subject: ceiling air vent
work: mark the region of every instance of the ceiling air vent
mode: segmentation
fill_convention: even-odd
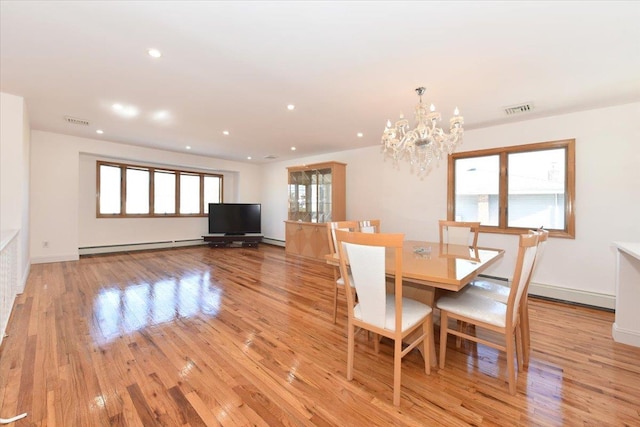
[[[264,156],[264,159],[271,160],[275,159],[278,157],[272,154],[271,154],[269,155]]]
[[[507,115],[511,115],[530,112],[534,108],[533,103],[524,103],[526,104],[517,105],[506,107],[504,108],[505,112]]]
[[[69,116],[64,116],[65,121],[71,124],[77,125],[88,126],[89,126],[90,122],[89,121],[84,119],[76,118]]]

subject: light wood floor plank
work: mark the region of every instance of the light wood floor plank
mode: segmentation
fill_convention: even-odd
[[[505,354],[481,345],[465,343],[457,350],[453,336],[448,344],[446,368],[426,376],[421,355],[415,350],[403,359],[401,407],[392,406],[393,348],[390,341],[383,339],[379,354],[373,350],[373,341],[364,334],[357,335],[353,381],[346,381],[346,313],[342,294],[335,326],[332,317],[333,270],[323,263],[285,255],[283,248],[263,244],[258,248],[216,248],[200,247],[83,257],[79,261],[32,265],[25,292],[17,297],[0,353],[0,418],[26,412],[30,415],[15,426],[65,427],[70,426],[375,426],[476,425],[489,426],[640,425],[640,349],[613,342],[611,336],[612,312],[534,299],[530,302],[532,352],[529,370],[519,373],[515,397],[507,391]]]

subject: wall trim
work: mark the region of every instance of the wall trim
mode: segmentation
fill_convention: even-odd
[[[285,241],[277,239],[271,238],[267,238],[263,237],[262,242],[263,243],[272,245],[276,246],[285,247]]]
[[[640,347],[640,335],[637,331],[621,328],[614,322],[612,328],[612,335],[614,340],[621,343],[638,347]]]
[[[71,261],[75,261],[79,260],[78,254],[69,254],[65,255],[60,255],[48,257],[33,257],[31,261],[32,264],[48,263],[59,262]]]
[[[592,292],[568,288],[564,288],[535,282],[530,282],[529,295],[580,304],[610,310],[615,310],[615,296],[611,295]],[[499,277],[480,275],[482,277],[506,281],[507,279]]]

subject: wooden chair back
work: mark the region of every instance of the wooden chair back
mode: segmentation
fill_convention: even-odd
[[[384,323],[386,316],[386,283],[385,264],[387,248],[395,252],[395,262],[396,330],[401,330],[402,320],[402,251],[404,234],[367,233],[336,230],[336,238],[338,243],[341,273],[345,280],[350,280],[350,276],[345,277],[345,272],[350,268],[358,298],[358,305],[361,312],[361,320],[377,328],[384,328]],[[354,296],[347,293],[348,309],[349,317],[353,318],[353,311],[355,304]]]
[[[357,221],[335,221],[326,223],[328,236],[328,240],[331,254],[337,254],[338,250],[335,232],[337,230],[356,231],[359,229],[359,225]]]
[[[440,243],[447,244],[457,244],[475,247],[477,246],[478,237],[480,225],[480,222],[465,222],[455,221],[439,220],[439,233]]]
[[[366,233],[380,233],[380,227],[381,221],[378,219],[374,219],[372,220],[362,220],[358,221],[358,225],[359,225],[358,231]]]

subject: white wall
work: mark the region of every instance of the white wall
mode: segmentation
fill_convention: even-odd
[[[29,121],[25,102],[22,97],[4,93],[0,93],[0,230],[18,230],[18,261],[17,270],[19,274],[20,290],[24,285],[28,274],[30,262],[29,241],[30,230],[29,223],[29,202],[30,140]]]
[[[33,262],[46,262],[78,259],[80,247],[197,239],[207,232],[207,218],[174,218],[126,219],[96,218],[95,203],[96,167],[94,162],[98,159],[114,160],[143,165],[166,166],[189,170],[223,173],[225,177],[224,197],[227,202],[260,202],[260,166],[228,161],[189,154],[138,147],[95,139],[81,138],[41,131],[32,131],[32,138],[31,213],[32,225],[32,235],[31,242]],[[43,247],[44,241],[48,242],[48,248]]]
[[[458,152],[572,138],[576,138],[576,239],[551,238],[533,281],[532,293],[554,296],[585,303],[613,307],[615,263],[612,241],[640,241],[640,103],[624,105],[468,131]],[[347,219],[381,218],[383,231],[404,232],[408,239],[437,240],[437,220],[446,217],[447,164],[443,162],[422,180],[409,173],[409,166],[405,161],[397,171],[389,160],[385,162],[378,146],[271,164],[264,167],[262,204],[269,207],[269,216],[263,220],[263,234],[284,240],[284,222],[287,214],[287,166],[333,160],[347,163]],[[481,245],[506,249],[505,258],[485,273],[503,278],[512,276],[517,248],[517,236],[482,233],[479,239]],[[377,143],[377,136],[372,136],[373,142]]]
[[[287,216],[287,166],[333,160],[347,163],[347,215],[348,219],[379,218],[383,220],[383,231],[404,232],[409,239],[437,240],[437,219],[446,217],[446,163],[442,163],[422,180],[409,173],[409,165],[402,162],[396,170],[391,161],[384,161],[378,146],[258,166],[190,155],[37,131],[33,131],[31,146],[31,230],[32,260],[53,261],[60,259],[78,259],[78,247],[99,245],[195,238],[200,237],[203,220],[182,218],[145,220],[95,219],[95,158],[110,158],[134,162],[231,172],[237,179],[232,190],[225,189],[226,201],[263,203],[263,234],[269,239],[284,240],[284,221]],[[463,151],[572,138],[576,138],[576,239],[551,239],[532,284],[533,293],[613,308],[614,294],[614,252],[611,241],[640,241],[640,200],[638,187],[640,183],[640,103],[624,105],[468,131],[459,151]],[[480,237],[481,245],[506,248],[506,257],[486,273],[501,277],[511,277],[517,242],[517,236],[483,233]],[[50,249],[43,249],[41,241],[49,241]],[[378,136],[371,136],[373,144],[377,144]]]

